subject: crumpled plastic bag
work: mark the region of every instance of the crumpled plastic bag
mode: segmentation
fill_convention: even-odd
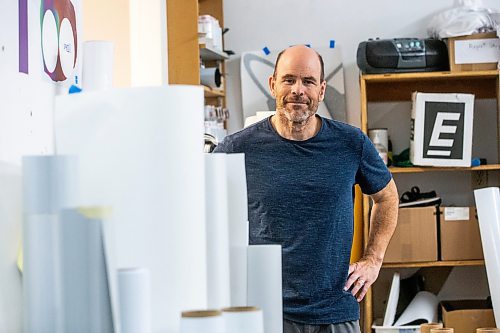
[[[476,33],[495,31],[500,24],[500,14],[494,10],[483,7],[482,0],[459,0],[457,6],[451,9],[443,11],[432,18],[429,24],[428,33],[431,38],[435,38],[442,39],[450,37],[469,35]]]

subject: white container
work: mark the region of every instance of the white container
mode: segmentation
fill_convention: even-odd
[[[372,329],[374,329],[376,333],[420,333],[420,326],[414,325],[416,326],[382,326],[372,325]]]

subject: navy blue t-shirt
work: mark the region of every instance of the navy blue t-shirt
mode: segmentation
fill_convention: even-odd
[[[285,319],[313,325],[339,323],[359,319],[359,305],[349,291],[342,291],[347,279],[353,233],[353,186],[358,183],[365,194],[373,194],[384,188],[391,179],[391,175],[369,139],[359,129],[344,123],[323,118],[320,131],[313,137],[304,141],[294,141],[283,138],[275,131],[268,118],[241,131],[229,136],[216,148],[215,152],[234,153],[245,153],[250,231],[250,244],[281,244],[283,251],[283,302]]]

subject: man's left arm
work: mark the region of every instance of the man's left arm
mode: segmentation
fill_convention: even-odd
[[[376,193],[371,196],[373,203],[370,220],[370,228],[368,244],[361,259],[357,262],[350,265],[349,270],[349,277],[346,283],[344,290],[348,290],[352,288],[351,293],[356,297],[359,303],[363,299],[367,291],[377,278],[382,264],[385,252],[396,227],[397,221],[399,199],[397,189],[393,179],[392,178],[385,188]]]

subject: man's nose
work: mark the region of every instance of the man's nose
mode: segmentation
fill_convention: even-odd
[[[298,95],[302,95],[304,94],[303,87],[304,89],[302,82],[299,80],[297,80],[292,87],[292,93]]]

